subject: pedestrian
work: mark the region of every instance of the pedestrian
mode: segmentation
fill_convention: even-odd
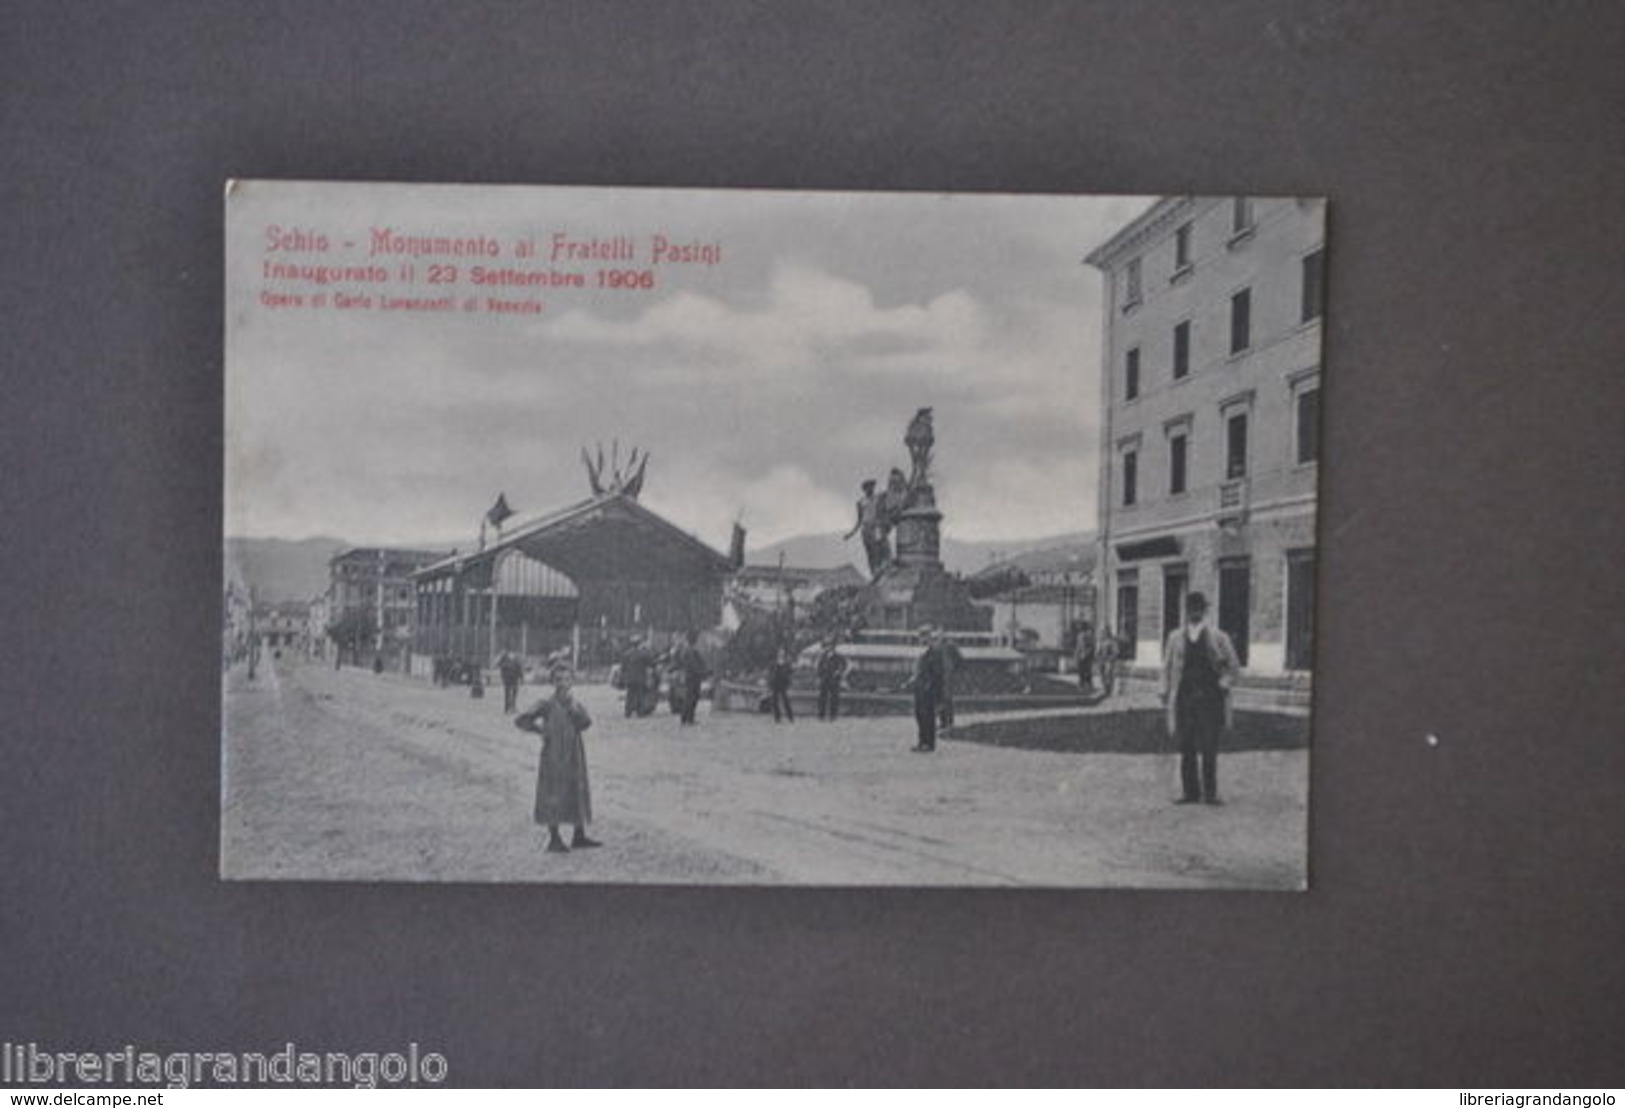
[[[912,689],[917,730],[917,744],[911,749],[915,752],[934,752],[936,745],[937,717],[944,681],[942,652],[936,647],[933,629],[927,626],[920,629],[919,636],[922,647],[921,653],[916,657],[913,672],[905,686]]]
[[[1118,660],[1121,652],[1116,635],[1108,631],[1102,634],[1096,654],[1096,662],[1099,672],[1102,698],[1109,698],[1115,690],[1117,679]]]
[[[783,721],[794,722],[794,715],[789,696],[793,670],[787,650],[780,648],[777,652],[774,662],[769,665],[767,672],[767,682],[775,724]]]
[[[1200,801],[1213,805],[1221,803],[1217,790],[1217,759],[1219,739],[1231,724],[1230,690],[1240,663],[1228,634],[1207,624],[1208,604],[1205,595],[1197,591],[1186,598],[1187,624],[1170,633],[1164,653],[1163,693],[1169,734],[1178,741],[1181,758],[1182,795],[1175,803],[1188,804]]]
[[[1091,623],[1084,621],[1078,629],[1075,646],[1075,655],[1080,689],[1086,692],[1092,692],[1094,685],[1093,678],[1097,649],[1097,643],[1095,633]]]
[[[620,678],[625,691],[624,714],[626,718],[648,715],[649,677],[654,662],[640,637],[634,637],[622,658],[620,666]]]
[[[504,691],[504,714],[510,714],[516,710],[519,688],[523,678],[523,664],[510,651],[503,651],[498,662],[498,668]]]
[[[691,629],[686,632],[684,641],[677,646],[674,652],[674,663],[683,687],[681,696],[682,706],[680,724],[685,726],[694,725],[698,705],[707,671],[706,663],[697,645],[698,631]]]
[[[955,719],[954,690],[954,676],[963,659],[961,651],[957,644],[948,639],[940,631],[935,633],[933,645],[940,655],[943,678],[938,711],[939,725],[939,734],[945,734],[952,729]]]
[[[825,639],[815,667],[819,685],[818,716],[820,720],[835,721],[839,715],[842,683],[849,666],[848,660],[839,652],[836,639],[832,636]]]
[[[582,735],[593,723],[587,711],[572,695],[573,675],[568,665],[557,665],[551,670],[552,694],[515,718],[516,727],[541,735],[542,745],[539,757],[534,809],[534,822],[549,827],[548,853],[560,853],[602,845],[587,836],[586,826],[593,819],[585,748]],[[572,840],[567,846],[558,830],[565,822],[575,825]]]
[[[672,715],[681,716],[683,712],[684,695],[686,687],[686,676],[678,666],[679,644],[671,645],[663,654],[660,663],[663,671],[669,709]]]

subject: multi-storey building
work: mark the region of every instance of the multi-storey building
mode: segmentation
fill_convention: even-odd
[[[327,631],[332,622],[330,611],[328,594],[324,592],[311,598],[306,604],[306,647],[310,657],[325,658],[328,650]]]
[[[1305,686],[1313,664],[1314,569],[1324,275],[1324,202],[1316,199],[1165,197],[1086,257],[1105,276],[1098,560],[1102,625],[1116,629],[1138,668],[1158,665],[1166,634],[1180,625],[1189,592],[1205,592],[1220,625],[1234,639],[1248,678]]]
[[[254,629],[263,648],[278,651],[304,645],[308,621],[308,605],[304,602],[285,602],[259,605],[254,608]]]
[[[330,584],[327,596],[327,614],[333,625],[340,624],[348,618],[356,620],[370,632],[371,641],[365,644],[350,643],[352,650],[367,645],[377,653],[393,653],[410,636],[416,605],[411,573],[444,556],[441,552],[393,548],[351,548],[338,553],[329,562]]]

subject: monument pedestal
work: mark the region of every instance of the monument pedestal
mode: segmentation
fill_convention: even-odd
[[[864,613],[870,630],[911,630],[928,625],[947,631],[985,632],[991,629],[992,611],[975,606],[965,585],[946,571],[940,559],[940,526],[943,514],[935,508],[932,485],[923,482],[914,489],[911,505],[899,514],[895,528],[896,557],[864,591]]]

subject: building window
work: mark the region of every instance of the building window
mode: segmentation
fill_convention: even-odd
[[[1240,411],[1229,416],[1226,422],[1226,478],[1231,480],[1245,477],[1247,472],[1248,432],[1248,412]]]
[[[1120,644],[1120,658],[1131,662],[1137,657],[1139,593],[1138,571],[1119,573],[1117,593],[1117,633]]]
[[[1184,608],[1189,586],[1189,575],[1187,567],[1183,565],[1167,566],[1163,572],[1163,628],[1162,639],[1166,642],[1169,637],[1182,626],[1184,619]]]
[[[1189,269],[1192,265],[1190,252],[1191,238],[1191,224],[1187,223],[1176,229],[1174,242],[1175,250],[1175,257],[1174,261],[1176,273]]]
[[[1169,495],[1178,495],[1184,493],[1187,487],[1187,471],[1188,435],[1182,431],[1172,434],[1169,440]]]
[[[1141,261],[1138,257],[1128,261],[1125,273],[1125,296],[1124,305],[1125,309],[1135,306],[1141,301]]]
[[[1250,561],[1245,557],[1222,559],[1219,566],[1218,627],[1231,638],[1241,665],[1245,667],[1248,663],[1250,638],[1251,586]]]
[[[1313,549],[1291,551],[1287,552],[1287,571],[1285,667],[1289,670],[1304,671],[1313,670],[1314,575],[1315,553]]]
[[[1324,262],[1323,249],[1318,249],[1302,258],[1302,281],[1301,322],[1307,322],[1320,318],[1323,313],[1324,285]]]
[[[1239,237],[1254,229],[1254,213],[1251,199],[1246,197],[1235,197],[1232,202],[1232,236]]]
[[[1173,331],[1173,352],[1172,375],[1174,380],[1184,379],[1189,373],[1190,343],[1190,324],[1188,320],[1176,325]]]
[[[1296,396],[1296,462],[1301,465],[1318,462],[1319,394],[1318,384],[1299,390]]]
[[[1125,384],[1124,388],[1126,400],[1134,400],[1138,398],[1140,390],[1140,349],[1136,347],[1127,351],[1125,358]]]
[[[1133,507],[1137,501],[1137,464],[1138,452],[1134,449],[1130,449],[1123,452],[1123,507]]]
[[[1231,322],[1230,353],[1235,354],[1247,350],[1250,345],[1250,289],[1242,289],[1231,297]]]

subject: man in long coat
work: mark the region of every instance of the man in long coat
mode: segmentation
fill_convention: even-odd
[[[523,665],[517,657],[510,652],[504,651],[500,656],[498,667],[504,691],[504,713],[510,713],[516,710],[518,693],[523,679]]]
[[[1186,599],[1187,625],[1170,633],[1164,652],[1163,697],[1166,705],[1168,733],[1178,741],[1181,755],[1182,795],[1176,803],[1185,804],[1200,802],[1219,804],[1216,768],[1219,740],[1232,722],[1230,690],[1241,664],[1228,634],[1207,624],[1208,603],[1203,593],[1195,592]]]
[[[698,633],[690,629],[683,640],[673,651],[672,661],[682,683],[682,706],[680,716],[680,725],[695,725],[695,717],[708,668],[697,645]]]
[[[621,660],[621,675],[625,690],[625,717],[648,715],[652,709],[649,694],[649,677],[654,664],[653,657],[644,645],[642,638],[634,638],[629,649]]]
[[[938,639],[932,628],[926,627],[919,632],[925,647],[917,657],[908,685],[912,688],[917,729],[917,744],[911,749],[915,752],[932,752],[936,749],[937,717],[946,682],[945,659]]]
[[[568,666],[556,666],[552,672],[553,694],[514,719],[517,727],[540,734],[543,743],[539,758],[534,810],[535,823],[549,826],[548,852],[559,853],[602,845],[586,835],[586,826],[593,817],[583,734],[593,723],[585,708],[572,695],[573,678]],[[568,847],[559,834],[560,824],[574,823],[574,835]]]
[[[848,660],[839,652],[835,638],[831,636],[825,640],[816,662],[816,672],[819,686],[818,719],[833,721],[839,717],[841,685],[849,666]]]

